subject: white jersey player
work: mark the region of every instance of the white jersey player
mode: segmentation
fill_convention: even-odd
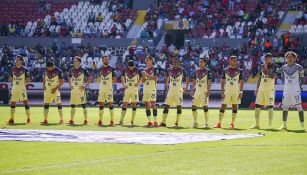
[[[285,130],[287,129],[286,122],[287,122],[288,110],[290,106],[291,105],[295,105],[299,113],[299,117],[301,125],[304,131],[304,112],[301,103],[301,86],[303,85],[304,79],[304,70],[302,66],[296,63],[297,54],[291,51],[290,51],[285,54],[287,60],[287,64],[283,66],[282,65],[281,71],[282,77],[284,81],[284,87],[282,105],[283,103],[283,123],[280,129]]]

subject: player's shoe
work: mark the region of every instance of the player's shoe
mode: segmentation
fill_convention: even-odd
[[[103,124],[101,120],[99,120],[97,124],[98,126],[102,126]]]
[[[30,124],[31,122],[30,118],[27,118],[27,124]]]
[[[47,125],[48,124],[48,120],[43,120],[45,121],[41,122],[41,125]]]
[[[8,120],[7,124],[12,125],[14,124],[14,120],[13,119],[9,119],[9,122]]]
[[[192,125],[193,128],[198,128],[198,123],[193,123],[193,127]]]
[[[166,127],[166,124],[162,122],[161,122],[159,126],[160,127]]]
[[[230,129],[234,129],[235,128],[234,123],[231,123],[229,127]]]
[[[119,125],[123,126],[123,121],[119,121],[116,125]]]
[[[152,122],[148,122],[146,126],[145,124],[145,127],[153,127],[154,123]]]
[[[178,129],[179,127],[178,123],[174,123],[173,128]]]
[[[65,123],[64,120],[60,120],[59,123],[59,125],[61,125]]]
[[[83,125],[88,125],[88,121],[86,120],[84,120]]]
[[[217,123],[214,127],[215,128],[221,128],[221,123]]]
[[[251,129],[258,129],[259,131],[260,127],[259,125],[254,125],[249,128]]]
[[[115,125],[113,121],[111,120],[109,124],[110,127],[114,127]]]
[[[70,125],[74,125],[74,121],[73,120],[69,120],[68,124]]]
[[[158,127],[159,126],[157,122],[154,122],[153,127]]]
[[[203,128],[205,129],[209,129],[209,125],[207,124],[205,124]]]
[[[278,129],[281,130],[287,130],[286,124],[285,126],[284,124]]]

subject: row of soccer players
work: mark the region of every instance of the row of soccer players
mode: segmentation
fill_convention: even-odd
[[[186,72],[180,65],[180,60],[177,58],[173,59],[172,66],[169,70],[165,82],[165,90],[167,95],[163,112],[163,120],[159,125],[157,119],[156,96],[157,91],[156,88],[157,74],[154,68],[154,60],[150,55],[146,59],[147,67],[141,72],[134,64],[134,60],[129,60],[127,66],[123,71],[121,78],[121,82],[125,89],[119,125],[123,124],[124,119],[128,105],[131,101],[132,111],[131,125],[134,125],[134,121],[136,114],[136,105],[139,99],[138,94],[139,86],[142,82],[144,86],[143,102],[145,102],[146,112],[148,122],[147,126],[156,126],[165,127],[170,106],[177,106],[177,115],[174,127],[178,127],[182,112],[183,94],[187,92],[189,82],[183,88],[183,81],[190,82]],[[283,124],[281,129],[286,129],[286,124],[289,106],[292,104],[297,107],[302,128],[304,128],[304,113],[301,104],[301,86],[303,82],[304,74],[303,67],[295,63],[297,56],[294,52],[286,52],[287,63],[280,70],[284,79],[283,112]],[[223,71],[221,81],[221,94],[222,102],[219,114],[219,118],[215,128],[221,128],[222,122],[227,105],[232,105],[232,116],[230,128],[235,128],[234,124],[238,110],[238,106],[241,102],[243,91],[242,71],[237,66],[237,56],[230,56],[229,61],[229,66]],[[278,72],[278,69],[272,60],[272,54],[266,53],[264,63],[260,68],[260,75],[257,85],[257,91],[255,115],[256,124],[250,128],[259,129],[259,125],[260,107],[267,106],[269,113],[269,127],[270,129],[273,117],[273,109],[275,93],[275,79]],[[210,71],[206,66],[206,58],[200,58],[199,67],[196,71],[193,77],[193,85],[190,93],[193,98],[192,105],[192,110],[194,121],[193,127],[198,127],[197,112],[197,107],[203,107],[205,119],[205,128],[209,128],[208,123],[209,117],[208,106],[212,75]],[[94,76],[81,66],[81,58],[77,56],[74,59],[74,66],[69,73],[69,84],[71,88],[71,118],[68,124],[74,124],[74,118],[77,104],[83,106],[84,120],[84,125],[88,124],[86,102],[87,104],[85,90]],[[48,118],[49,106],[53,101],[57,104],[60,117],[59,125],[64,123],[59,88],[64,84],[63,73],[58,67],[54,66],[52,62],[48,62],[43,76],[44,98],[44,120],[41,124],[48,124]],[[103,66],[98,70],[101,81],[99,91],[99,116],[98,125],[101,126],[104,113],[104,107],[106,101],[110,112],[110,126],[114,126],[113,95],[113,86],[116,81],[115,70],[109,64],[109,56],[105,54],[102,58]],[[22,66],[23,56],[16,56],[16,67],[12,68],[11,74],[12,80],[11,103],[11,117],[8,123],[14,124],[15,103],[19,101],[24,101],[27,117],[27,123],[30,123],[30,114],[26,90],[26,85],[29,81],[29,73],[27,69]],[[150,108],[152,108],[153,119],[152,121]]]

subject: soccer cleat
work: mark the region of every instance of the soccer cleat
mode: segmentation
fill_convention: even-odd
[[[234,129],[235,128],[234,123],[231,123],[229,128],[232,129]]]
[[[157,127],[159,126],[157,122],[154,122],[154,125],[152,126]]]
[[[74,125],[74,121],[73,120],[69,120],[68,124],[70,125]]]
[[[13,119],[9,119],[9,121],[7,122],[9,125],[13,125],[14,124],[14,120]]]
[[[194,123],[193,126],[193,128],[198,128],[198,123]]]
[[[207,124],[205,124],[204,127],[204,129],[209,129],[209,125]]]
[[[47,125],[48,124],[48,120],[43,120],[45,121],[41,122],[41,125]]]
[[[214,127],[215,128],[221,128],[221,123],[217,123]]]
[[[249,128],[251,129],[260,129],[260,126],[258,125],[254,125]]]
[[[123,126],[123,121],[119,121],[116,125],[119,125]]]
[[[64,120],[60,120],[59,123],[59,125],[61,125],[65,123]]]
[[[161,122],[159,126],[160,127],[166,127],[166,124],[162,122]]]
[[[111,120],[109,124],[110,127],[114,127],[115,125],[113,121]]]
[[[281,130],[287,130],[286,124],[285,126],[284,124],[278,129]]]
[[[88,121],[86,120],[84,120],[83,125],[88,125]]]
[[[173,128],[177,128],[175,129],[179,128],[179,127],[178,123],[174,123]]]
[[[98,126],[102,126],[103,124],[101,120],[99,120],[97,124]]]
[[[145,124],[145,127],[152,127],[154,125],[153,122],[148,122],[146,126]]]
[[[30,118],[27,119],[27,124],[30,124],[31,122]]]

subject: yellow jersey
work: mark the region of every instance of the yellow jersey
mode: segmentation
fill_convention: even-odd
[[[133,92],[138,91],[138,85],[136,88],[135,84],[140,82],[141,72],[135,67],[131,70],[127,67],[123,70],[122,77],[124,77],[125,81],[125,84],[129,87],[125,90],[128,91],[129,91]]]
[[[19,90],[25,89],[26,82],[26,78],[30,77],[30,75],[28,69],[23,66],[21,68],[13,67],[11,70],[11,75],[10,75],[12,78],[12,90],[17,90],[21,89]]]
[[[267,66],[267,70],[268,71],[264,72],[264,65],[263,63],[260,67],[260,79],[261,77],[260,84],[258,90],[261,91],[270,91],[275,89],[275,78],[270,78],[270,75],[275,75],[276,78],[277,70],[277,66],[273,63]]]
[[[203,68],[205,69],[198,68],[200,69],[197,69],[194,75],[193,79],[195,79],[197,83],[196,84],[195,88],[196,88],[195,94],[199,94],[206,93],[208,90],[207,85],[208,87],[208,81],[212,79],[212,75],[209,69],[207,68]]]
[[[144,92],[149,92],[156,91],[156,81],[152,79],[146,77],[146,79],[144,83]],[[156,69],[152,67],[153,68],[147,68],[147,66],[144,70],[145,73],[151,76],[157,76],[157,69]]]
[[[54,67],[54,69],[50,71],[46,68],[44,73],[45,83],[46,90],[50,90],[54,88],[59,84],[59,80],[63,79],[64,78],[63,73],[58,67]]]
[[[222,79],[226,80],[225,81],[225,85],[224,90],[226,93],[236,93],[240,91],[239,83],[240,79],[241,81],[243,76],[242,70],[241,70],[237,67],[234,68],[228,67],[223,71],[222,75]]]
[[[83,85],[86,80],[90,75],[89,71],[84,68],[80,67],[78,69],[74,68],[72,68],[69,72],[69,76],[71,79],[71,83],[72,91],[80,91],[80,87],[83,86]]]
[[[104,66],[98,70],[98,73],[101,78],[100,86],[99,90],[102,91],[104,90],[107,91],[113,90],[113,78],[116,77],[115,73],[115,69],[113,67],[109,66]]]
[[[170,91],[177,91],[175,92],[181,91],[183,90],[182,83],[185,78],[187,75],[187,74],[184,68],[180,67],[176,68],[173,67],[169,69],[167,73],[170,79],[169,88]],[[190,82],[185,82],[188,83]]]

